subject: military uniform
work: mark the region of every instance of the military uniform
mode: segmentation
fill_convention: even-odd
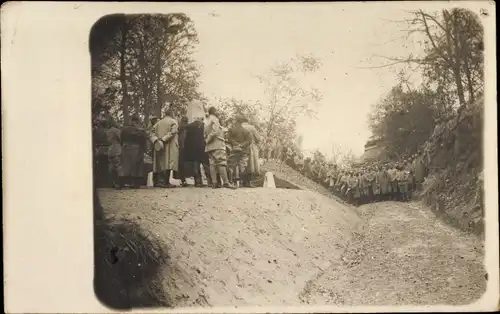
[[[109,183],[108,177],[109,171],[109,165],[108,156],[109,144],[107,138],[107,131],[105,127],[105,122],[101,121],[99,125],[95,128],[93,133],[94,163],[94,179],[96,183],[97,187],[107,187]]]
[[[228,133],[228,141],[231,146],[231,152],[228,159],[228,165],[231,170],[237,175],[236,180],[240,180],[245,181],[244,183],[248,184],[248,175],[247,170],[248,162],[250,154],[250,146],[252,142],[252,134],[240,124],[231,128]]]
[[[136,126],[126,126],[121,129],[120,135],[122,144],[121,169],[121,174],[120,174],[124,181],[121,183],[126,183],[136,188],[139,188],[145,176],[144,171],[144,154],[145,156],[148,137],[146,131]]]
[[[387,171],[389,179],[389,186],[388,195],[389,193],[391,199],[394,199],[398,197],[398,188],[397,173],[397,169],[393,168],[392,168]]]
[[[376,176],[377,184],[379,192],[380,198],[381,199],[385,199],[389,196],[390,186],[390,180],[389,175],[385,169],[381,169],[377,172]]]
[[[108,158],[109,171],[111,179],[115,188],[121,188],[123,185],[122,179],[123,175],[123,171],[121,163],[122,157],[121,134],[120,130],[114,126],[112,126],[107,130],[106,134],[109,145],[107,154]]]
[[[214,115],[209,115],[204,125],[205,149],[208,155],[210,167],[210,176],[212,183],[213,188],[218,188],[217,181],[218,172],[221,175],[224,187],[231,188],[235,188],[229,181],[227,170],[227,155],[224,134],[218,118]]]

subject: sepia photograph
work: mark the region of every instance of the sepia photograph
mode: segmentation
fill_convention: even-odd
[[[141,310],[212,311],[222,308],[240,310],[308,312],[307,308],[332,307],[403,307],[458,306],[472,306],[488,298],[498,303],[498,257],[491,261],[491,252],[498,253],[498,238],[492,243],[491,234],[497,234],[498,191],[485,188],[485,176],[496,182],[498,173],[486,161],[496,163],[496,136],[485,131],[489,109],[496,108],[495,87],[487,84],[496,71],[487,60],[495,56],[496,37],[485,35],[496,8],[487,1],[460,1],[376,2],[185,4],[185,10],[158,2],[153,11],[137,3],[135,10],[120,10],[120,3],[93,20],[86,39],[72,40],[70,34],[83,24],[76,13],[57,29],[67,33],[66,45],[86,45],[89,63],[83,65],[67,53],[61,62],[74,62],[74,81],[66,80],[68,94],[86,98],[74,107],[86,106],[72,116],[86,122],[78,125],[54,116],[53,125],[63,130],[60,142],[49,143],[68,153],[86,139],[75,139],[71,130],[87,123],[88,149],[88,165],[69,157],[60,166],[72,165],[73,181],[79,181],[82,189],[92,190],[92,230],[86,234],[93,246],[92,287],[96,300],[109,311]],[[66,207],[67,233],[84,219],[81,213]],[[75,199],[85,194],[69,188],[50,195],[67,193]],[[67,259],[77,259],[80,244],[75,241]],[[62,168],[53,172],[54,179],[64,184]],[[86,69],[89,82],[81,85]],[[10,284],[19,295],[22,288]],[[15,265],[12,252],[9,265]]]
[[[183,13],[103,16],[91,30],[94,181],[96,187],[95,290],[102,303],[117,308],[160,306],[176,307],[311,305],[463,305],[475,302],[484,294],[488,277],[484,263],[483,143],[484,73],[483,13],[456,6],[433,11],[413,3],[405,9],[387,10],[383,4],[370,11],[339,3],[317,9],[313,4],[304,11],[270,4],[269,8],[226,15],[216,11],[196,20]]]

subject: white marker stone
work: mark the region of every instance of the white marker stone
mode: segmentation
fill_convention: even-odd
[[[264,183],[263,187],[266,188],[276,188],[274,178],[274,176],[272,172],[266,172],[265,174]]]

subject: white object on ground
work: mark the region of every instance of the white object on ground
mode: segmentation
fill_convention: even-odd
[[[272,172],[266,172],[265,174],[264,183],[263,187],[266,188],[276,188],[274,178],[274,176]]]
[[[149,172],[147,176],[147,185],[148,189],[149,187],[153,187],[154,183],[153,182],[153,172]]]

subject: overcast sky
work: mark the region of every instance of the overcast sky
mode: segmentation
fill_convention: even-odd
[[[375,54],[390,56],[405,56],[412,52],[417,52],[417,46],[401,40],[390,41],[402,37],[401,25],[386,20],[403,20],[407,14],[403,11],[415,8],[413,3],[337,3],[307,4],[303,3],[289,4],[216,4],[188,15],[194,20],[200,41],[195,56],[201,67],[201,91],[209,97],[235,97],[243,100],[264,101],[263,88],[254,76],[263,73],[276,63],[288,60],[298,54],[310,54],[321,59],[323,65],[320,71],[301,83],[318,88],[323,94],[317,120],[300,119],[298,132],[304,136],[303,149],[319,149],[326,153],[330,153],[332,143],[351,149],[357,155],[363,154],[363,146],[371,134],[368,127],[367,116],[372,105],[396,83],[395,75],[390,68],[376,69],[360,69],[359,67],[384,64],[382,59],[368,60]],[[436,6],[429,8],[429,3],[420,8],[435,10]]]

